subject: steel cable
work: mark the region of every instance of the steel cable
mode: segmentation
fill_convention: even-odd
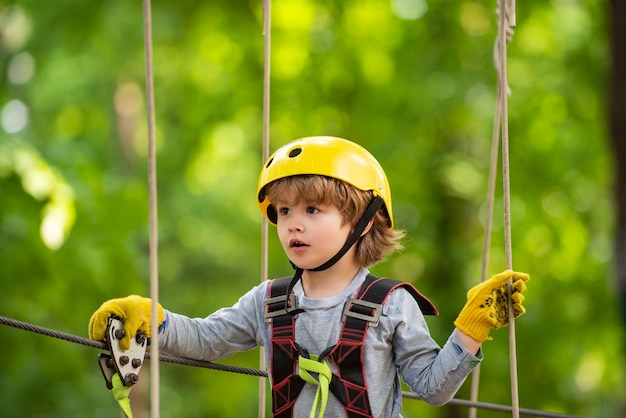
[[[108,351],[108,348],[105,342],[97,341],[63,332],[58,331],[9,318],[0,315],[0,324],[1,324],[28,331],[82,345]],[[161,361],[178,364],[212,369],[256,376],[267,377],[267,372],[254,369],[236,366],[215,363],[208,361],[190,359],[160,354],[158,359]],[[149,359],[151,358],[150,352],[147,351],[145,357]]]
[[[102,350],[108,351],[106,343],[43,327],[3,316],[0,316],[0,324],[27,331]],[[269,374],[264,371],[251,368],[216,363],[209,361],[197,360],[166,355],[161,353],[158,359],[163,362],[195,367],[211,369],[221,371],[267,378]],[[454,398],[447,404],[465,407],[469,407],[502,412],[510,412],[513,407],[481,402],[477,402]],[[581,418],[576,416],[523,408],[519,410],[523,415],[551,418]],[[402,392],[403,397],[410,399],[419,399],[418,395],[410,392]],[[151,359],[150,353],[146,351],[145,358]]]

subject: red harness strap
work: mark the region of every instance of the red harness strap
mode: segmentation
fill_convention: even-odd
[[[338,343],[326,349],[319,357],[319,361],[329,358],[337,367],[338,372],[334,373],[329,387],[333,395],[345,406],[347,418],[372,418],[372,414],[367,393],[367,384],[363,362],[365,340],[369,327],[377,325],[382,309],[382,305],[392,291],[399,287],[407,289],[415,299],[425,315],[439,315],[433,304],[410,284],[394,280],[378,278],[369,274],[355,296],[347,301],[344,310],[344,322]],[[288,314],[284,308],[285,295],[290,278],[274,280],[270,285],[270,298],[266,300],[266,319],[271,320],[272,326],[271,369],[272,373],[273,409],[274,417],[283,418],[293,418],[293,408],[296,399],[304,385],[304,381],[297,375],[297,356],[308,354],[295,343],[295,317]],[[291,294],[289,311],[297,309],[295,296]]]
[[[296,317],[289,314],[288,310],[296,309],[296,299],[294,295],[290,295],[290,307],[285,311],[285,298],[290,278],[272,280],[269,286],[269,297],[265,302],[265,321],[271,321],[272,326],[271,337],[271,370],[273,405],[272,403],[273,417],[278,418],[292,418],[294,404],[305,383],[297,373],[297,362],[301,351],[295,342],[295,321]]]

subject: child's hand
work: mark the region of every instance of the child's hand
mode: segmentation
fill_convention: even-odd
[[[120,348],[127,351],[130,347],[130,338],[135,336],[139,332],[144,333],[149,339],[151,335],[151,309],[152,303],[151,299],[133,295],[124,298],[116,299],[112,299],[105,302],[100,307],[92,316],[89,323],[88,332],[89,338],[95,340],[104,340],[109,318],[116,317],[124,323],[125,337],[120,340]],[[159,326],[163,322],[164,316],[163,309],[159,303],[157,310],[158,310],[158,322]]]
[[[490,338],[488,334],[492,328],[499,328],[508,324],[508,317],[509,299],[507,289],[507,283],[512,280],[511,298],[513,302],[514,318],[526,312],[522,304],[525,296],[521,293],[527,288],[525,283],[530,279],[528,274],[507,270],[474,287],[467,294],[467,302],[455,322],[455,326],[469,336],[478,341],[484,341]]]

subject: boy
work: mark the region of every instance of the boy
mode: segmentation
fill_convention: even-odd
[[[257,202],[264,216],[276,226],[281,245],[296,271],[292,278],[265,281],[248,292],[232,307],[221,309],[206,318],[192,318],[159,309],[159,341],[161,350],[172,355],[212,361],[261,345],[265,347],[273,391],[273,413],[275,417],[312,416],[340,417],[399,417],[402,403],[400,377],[423,401],[440,406],[452,398],[467,376],[481,360],[480,343],[488,338],[489,330],[508,324],[507,282],[513,280],[512,305],[516,316],[526,312],[521,305],[528,275],[507,270],[468,291],[468,301],[455,322],[456,328],[442,348],[431,338],[423,314],[438,314],[433,305],[409,284],[386,280],[377,280],[367,269],[401,246],[402,232],[394,229],[390,191],[384,171],[372,155],[355,143],[335,137],[308,137],[286,144],[273,154],[262,169],[258,185]],[[92,316],[89,326],[89,338],[103,340],[108,317],[114,315],[124,321],[128,339],[140,330],[150,337],[151,300],[135,296],[105,302]],[[366,294],[378,293],[373,303]]]

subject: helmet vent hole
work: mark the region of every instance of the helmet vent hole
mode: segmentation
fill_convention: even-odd
[[[265,168],[267,168],[272,164],[273,160],[273,158],[271,159],[266,163]]]
[[[267,208],[266,211],[268,219],[269,220],[273,223],[276,224],[278,219],[277,212],[274,206],[270,204]]]
[[[288,155],[291,158],[293,158],[301,154],[302,150],[303,149],[299,147],[291,150]]]

